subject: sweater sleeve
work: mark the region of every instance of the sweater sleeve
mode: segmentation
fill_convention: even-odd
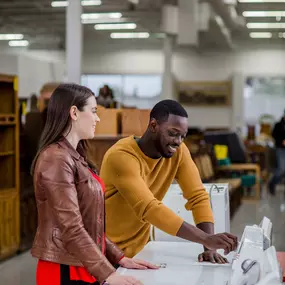
[[[185,206],[187,210],[192,210],[195,223],[198,224],[204,222],[209,222],[214,223],[214,220],[210,204],[209,194],[206,192],[204,188],[197,168],[191,157],[190,153],[188,149],[185,144],[181,144],[182,151],[182,155],[181,162],[178,168],[176,176],[177,181],[182,189],[184,198],[187,200],[186,206]]]
[[[108,155],[105,162],[105,167],[109,168],[104,170],[108,172],[109,180],[130,206],[139,220],[143,222],[148,222],[163,231],[171,235],[176,235],[182,224],[183,220],[167,207],[160,201],[156,199],[142,178],[140,172],[140,164],[138,160],[130,154],[123,151],[117,151],[119,152],[114,152]]]

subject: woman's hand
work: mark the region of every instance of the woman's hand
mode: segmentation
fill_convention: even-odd
[[[159,266],[154,265],[145,261],[132,259],[130,258],[124,257],[119,263],[120,266],[129,269],[138,269],[142,270],[151,269],[159,269]]]

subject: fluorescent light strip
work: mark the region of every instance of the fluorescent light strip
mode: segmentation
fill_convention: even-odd
[[[101,0],[84,0],[80,3],[82,3],[82,6],[100,6],[102,4]]]
[[[101,0],[85,0],[81,1],[82,6],[100,6],[102,4]],[[67,1],[52,1],[51,4],[52,7],[56,8],[63,7],[67,7],[69,4],[69,2]]]
[[[249,34],[251,38],[272,38],[272,33],[268,32],[253,32]]]
[[[68,5],[68,1],[53,1],[52,3],[51,1],[51,6],[55,8],[60,7],[67,7]]]
[[[127,23],[127,19],[126,18],[114,19],[107,18],[103,18],[101,19],[83,19],[81,20],[82,24],[105,24],[122,23]]]
[[[284,29],[285,27],[285,23],[261,23],[249,22],[251,23],[247,23],[247,28],[252,29]]]
[[[285,3],[285,0],[239,0],[240,3],[273,3],[271,4],[278,3]]]
[[[111,33],[110,37],[113,39],[142,39],[149,38],[150,36],[150,34],[146,32],[138,32],[136,33]]]
[[[9,41],[9,46],[14,47],[25,47],[29,45],[29,42],[26,40],[11,40],[13,41]]]
[[[98,24],[93,27],[97,30],[117,30],[132,29],[136,29],[137,25],[134,23],[108,23],[104,24]]]
[[[20,40],[24,38],[25,37],[21,34],[0,34],[0,40]]]
[[[81,19],[83,20],[87,20],[102,19],[119,19],[123,16],[121,15],[123,14],[114,12],[115,13],[86,13],[81,15]]]
[[[285,11],[244,11],[243,14],[244,17],[284,17],[285,15]]]

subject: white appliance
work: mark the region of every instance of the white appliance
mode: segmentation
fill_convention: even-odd
[[[277,285],[282,284],[283,275],[277,258],[275,247],[271,245],[272,227],[272,222],[266,217],[264,217],[260,225],[246,226],[236,254],[232,263],[232,275],[230,281],[230,285]]]
[[[213,213],[215,225],[214,226],[215,233],[230,232],[230,218],[229,195],[229,185],[225,183],[226,184],[210,184],[204,184],[205,189],[209,193],[211,205]],[[183,196],[182,190],[178,184],[172,184],[169,189],[167,193],[162,201],[165,205],[173,211],[185,221],[190,224],[195,225],[193,217],[192,212],[185,209],[186,200]],[[180,238],[173,236],[166,233],[157,228],[152,226],[151,229],[151,241],[170,241],[183,242],[184,240]]]
[[[122,268],[118,269],[119,274],[133,276],[139,280],[145,285],[183,285],[187,284],[192,285],[227,285],[231,274],[231,268],[230,264],[222,265],[213,265],[209,263],[199,263],[197,260],[198,255],[203,251],[203,247],[199,244],[187,242],[160,242],[154,241],[156,242],[149,242],[146,246],[135,258],[138,259],[145,260],[154,264],[160,265],[161,268],[157,270],[130,270]]]
[[[208,262],[197,262],[197,255],[203,251],[202,245],[186,242],[163,242],[161,241],[149,242],[146,246],[135,258],[145,260],[161,266],[159,270],[132,270],[121,268],[117,269],[119,274],[133,276],[139,280],[145,285],[183,285],[187,284],[196,285],[282,285],[282,274],[274,246],[271,245],[271,240],[268,248],[264,239],[267,239],[266,235],[271,235],[272,231],[272,226],[270,221],[265,217],[259,226],[246,226],[239,247],[232,260],[227,256],[231,263],[227,264],[212,264]]]

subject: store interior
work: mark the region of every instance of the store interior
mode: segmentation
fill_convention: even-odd
[[[0,233],[0,278],[8,285],[35,285],[36,261],[29,253],[37,228],[37,208],[34,193],[33,177],[29,173],[45,123],[50,97],[59,84],[72,81],[88,87],[95,93],[100,120],[94,138],[88,141],[88,157],[96,166],[99,173],[103,158],[107,150],[122,138],[133,135],[142,136],[148,126],[150,111],[157,102],[164,99],[172,99],[181,103],[188,113],[188,133],[184,142],[190,151],[203,183],[210,184],[226,183],[229,189],[230,231],[241,239],[246,226],[257,224],[266,216],[272,223],[272,243],[278,253],[285,252],[284,238],[285,234],[285,190],[284,169],[274,190],[270,189],[269,183],[279,167],[276,143],[273,133],[276,124],[285,118],[285,53],[284,49],[285,27],[285,1],[233,0],[192,1],[182,0],[92,0],[81,1],[79,10],[68,1],[35,0],[31,1],[13,0],[1,0],[0,5]],[[279,259],[281,265],[285,256]]]

